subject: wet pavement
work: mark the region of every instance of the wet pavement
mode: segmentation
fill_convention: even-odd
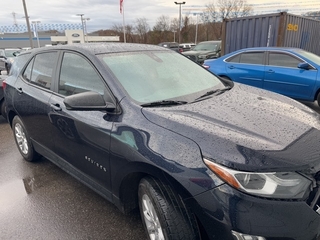
[[[22,239],[27,240],[52,240],[60,239],[63,240],[73,239],[82,240],[98,240],[103,239],[122,240],[129,239],[136,240],[146,239],[139,214],[135,212],[129,215],[122,214],[116,207],[84,185],[44,158],[35,163],[30,163],[23,160],[15,144],[11,129],[2,116],[0,116],[0,234],[0,240],[18,240]]]

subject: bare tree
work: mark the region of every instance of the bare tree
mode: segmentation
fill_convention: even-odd
[[[207,5],[205,11],[201,15],[202,26],[202,30],[203,30],[199,36],[201,40],[219,39],[221,36],[221,22],[226,18],[231,18],[247,16],[251,14],[253,10],[251,6],[247,4],[246,0],[216,0],[216,2],[212,2]]]
[[[313,12],[308,12],[302,15],[303,16],[315,19],[320,20],[320,11],[315,11]]]
[[[156,24],[153,28],[152,38],[152,42],[158,43],[163,42],[172,41],[171,33],[170,28],[170,20],[169,16],[162,15],[157,19]]]
[[[203,16],[205,18],[205,22],[217,22],[221,21],[225,18],[231,18],[247,16],[251,14],[252,14],[253,10],[251,6],[247,4],[247,0],[217,0],[216,4],[212,2],[207,5],[204,13]]]
[[[217,6],[213,3],[209,3],[206,7],[206,11],[204,11],[201,18],[203,22],[207,23],[210,22],[217,22],[219,17],[219,11],[217,10]]]
[[[123,26],[120,24],[115,24],[112,26],[112,30],[118,33],[119,34],[121,34],[123,31]]]
[[[128,24],[129,25],[125,25],[125,29],[126,39],[127,42],[134,42],[133,26]],[[115,24],[112,26],[112,30],[120,36],[120,41],[124,41],[123,25],[121,24]]]
[[[191,20],[189,16],[185,16],[183,20],[183,26],[181,30],[182,39],[180,40],[183,42],[189,42],[189,35],[191,30],[190,23]]]
[[[133,34],[134,27],[132,25],[128,24],[129,25],[125,25],[126,38],[127,42],[135,42],[134,39],[134,32]]]
[[[157,20],[155,25],[153,29],[155,31],[162,31],[162,32],[166,31],[170,31],[170,20],[169,16],[161,15]]]
[[[251,6],[247,4],[246,0],[217,0],[217,7],[219,10],[218,16],[220,19],[229,18],[241,17],[250,15],[252,12],[252,8]]]
[[[148,41],[148,32],[150,31],[150,27],[148,23],[146,18],[137,18],[135,22],[136,23],[135,27],[135,31],[139,38],[138,42],[139,41],[141,43],[147,43]]]

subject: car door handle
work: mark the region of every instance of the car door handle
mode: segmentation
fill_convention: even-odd
[[[275,71],[271,69],[270,69],[266,72],[271,73],[275,73]]]
[[[50,104],[51,108],[56,111],[61,111],[62,109],[59,104]]]
[[[230,69],[232,69],[236,68],[232,65],[227,67]]]
[[[17,92],[20,94],[24,93],[23,92],[22,88],[20,87],[21,88],[16,88]]]

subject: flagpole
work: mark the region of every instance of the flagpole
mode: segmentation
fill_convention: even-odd
[[[124,43],[126,43],[126,37],[125,24],[124,9],[124,4],[122,1],[122,7],[123,21],[123,29],[124,39]]]

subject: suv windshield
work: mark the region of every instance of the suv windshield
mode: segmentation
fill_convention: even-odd
[[[181,55],[173,52],[163,51],[156,52],[141,52],[99,55],[103,61],[111,70],[131,98],[140,103],[147,103],[169,99],[188,101],[194,100],[193,94],[199,93],[213,89],[224,88],[224,86],[219,79],[201,66]]]
[[[200,43],[194,47],[193,50],[196,51],[216,51],[218,48],[218,43]]]

